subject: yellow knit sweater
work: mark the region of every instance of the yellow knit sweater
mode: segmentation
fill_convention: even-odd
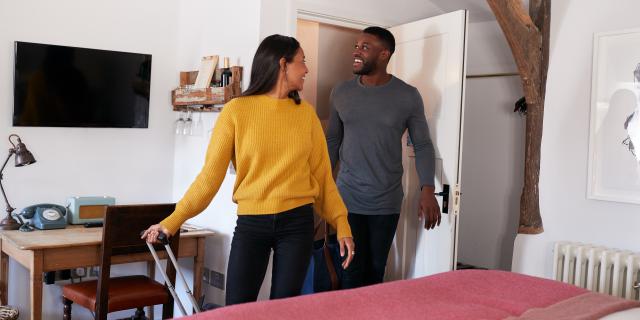
[[[223,180],[230,161],[234,164],[237,173],[232,200],[238,204],[238,215],[252,215],[280,213],[302,205],[313,203],[315,210],[337,230],[338,238],[351,237],[351,232],[347,218],[347,210],[339,194],[333,178],[324,134],[314,109],[306,101],[297,106],[291,99],[277,99],[262,95],[236,98],[227,103],[216,121],[206,155],[204,167],[178,204],[174,212],[160,223],[173,234],[186,220],[202,212],[209,204],[217,192]]]

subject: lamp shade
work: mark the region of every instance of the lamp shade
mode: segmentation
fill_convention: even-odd
[[[26,148],[25,144],[21,142],[20,138],[18,138],[18,142],[15,149],[15,166],[18,167],[31,164],[36,162],[36,161],[32,153]]]

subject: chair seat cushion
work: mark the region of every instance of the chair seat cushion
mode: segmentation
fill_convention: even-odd
[[[108,312],[123,310],[166,303],[170,298],[169,294],[165,286],[145,276],[140,275],[132,276],[117,277],[109,279],[108,304]],[[94,312],[96,307],[97,280],[92,280],[63,286],[62,295],[66,298]]]

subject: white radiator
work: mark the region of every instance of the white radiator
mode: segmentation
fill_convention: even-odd
[[[638,294],[638,281],[640,266],[640,254],[627,251],[586,244],[567,242],[557,242],[554,248],[554,256],[553,275],[555,280],[575,285],[592,291],[635,300],[640,300]]]

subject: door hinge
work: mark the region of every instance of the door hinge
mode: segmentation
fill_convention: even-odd
[[[461,184],[456,184],[453,191],[454,195],[453,200],[453,215],[458,216],[460,211],[461,195],[463,194],[459,191],[461,190],[460,185]]]

